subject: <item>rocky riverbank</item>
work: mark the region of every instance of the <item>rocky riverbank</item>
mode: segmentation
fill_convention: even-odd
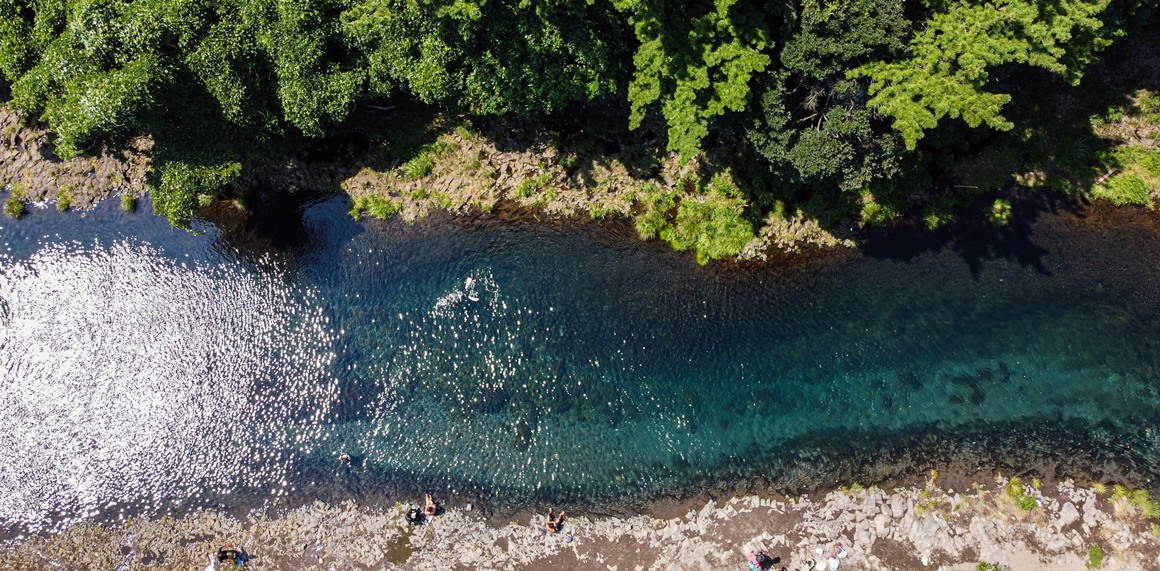
[[[148,153],[151,143],[144,138],[133,141],[122,150],[116,151],[103,150],[94,155],[63,159],[55,154],[47,126],[27,120],[7,107],[0,106],[0,189],[21,204],[50,202],[63,211],[72,208],[88,209],[97,201],[116,193],[125,193],[134,197],[141,196],[146,192],[145,175],[149,167]]]
[[[284,155],[244,159],[241,177],[216,194],[226,202],[201,195],[203,217],[221,219],[220,204],[227,202],[244,211],[253,192],[269,189],[318,193],[344,192],[352,197],[354,216],[398,217],[410,224],[436,210],[471,215],[492,210],[502,203],[533,213],[538,218],[599,218],[617,216],[635,220],[643,238],[655,238],[678,200],[694,201],[708,209],[740,211],[744,205],[728,171],[713,174],[702,156],[686,163],[673,153],[647,154],[650,144],[639,140],[610,144],[606,137],[585,136],[566,145],[554,140],[541,128],[495,119],[477,128],[441,117],[414,123],[389,113],[379,121],[403,120],[404,135],[361,145],[344,142],[341,137],[313,142]],[[127,206],[149,191],[145,178],[150,169],[152,141],[142,136],[115,149],[101,149],[94,155],[63,159],[56,155],[48,127],[0,105],[0,193],[15,217],[29,204],[51,205],[61,210],[91,208],[94,203],[117,193],[127,197]],[[837,236],[800,212],[776,212],[755,226],[738,251],[739,259],[766,259],[768,252],[792,253],[808,246],[827,248],[854,245],[852,231]],[[717,186],[701,184],[713,176]],[[365,137],[347,134],[351,141]]]
[[[602,570],[745,569],[749,551],[763,552],[778,560],[774,567],[805,570],[810,560],[831,557],[835,544],[842,544],[849,556],[839,561],[841,570],[972,569],[981,561],[1020,571],[1106,569],[1129,571],[1160,568],[1160,538],[1153,519],[1155,507],[1142,493],[1115,488],[1077,486],[1069,480],[1050,487],[999,478],[995,483],[966,490],[943,489],[934,484],[893,490],[847,489],[798,498],[746,496],[694,506],[681,515],[642,515],[626,517],[569,516],[560,535],[546,533],[543,515],[528,515],[508,523],[490,521],[469,504],[449,506],[423,526],[409,526],[404,517],[407,506],[308,505],[282,514],[257,514],[243,521],[210,510],[179,519],[133,520],[121,528],[81,524],[49,538],[35,538],[5,547],[2,567],[14,569],[205,569],[218,545],[241,545],[251,556],[248,569],[341,570],[367,569],[448,570],[598,569]]]

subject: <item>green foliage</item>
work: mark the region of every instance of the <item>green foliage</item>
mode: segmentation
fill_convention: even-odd
[[[976,571],[1011,571],[1007,567],[1000,564],[996,563],[979,562],[976,567]]]
[[[135,212],[138,205],[137,197],[128,192],[122,192],[120,198],[121,209],[126,212]]]
[[[942,117],[963,118],[972,128],[984,123],[995,129],[1008,130],[1014,125],[1000,114],[1000,109],[1010,101],[1010,95],[986,91],[993,69],[1003,64],[1016,63],[1040,67],[1061,75],[1074,85],[1079,82],[1084,66],[1095,58],[1095,53],[1111,42],[1103,37],[1103,23],[1098,17],[1111,0],[1064,0],[1057,2],[1036,2],[1028,0],[998,0],[981,5],[962,1],[951,4],[945,12],[935,13],[910,43],[910,58],[895,62],[880,61],[867,64],[849,73],[851,77],[871,78],[869,105],[894,118],[893,127],[901,132],[907,147],[913,149],[926,130],[934,128]]]
[[[643,211],[635,217],[635,226],[642,239],[649,240],[659,236],[671,228],[666,216],[668,212],[676,206],[675,193],[660,190],[656,185],[650,183],[643,186],[636,194],[636,201],[643,207]]]
[[[1033,496],[1024,495],[1015,500],[1015,505],[1020,509],[1026,511],[1030,511],[1040,506]]]
[[[769,65],[772,59],[762,51],[773,45],[762,12],[748,0],[703,0],[688,2],[665,2],[661,0],[615,0],[616,7],[627,14],[640,44],[634,57],[635,73],[628,89],[628,99],[631,105],[630,127],[640,127],[648,106],[658,102],[668,126],[668,149],[678,151],[685,159],[699,151],[701,142],[709,133],[709,120],[730,110],[742,111],[748,103],[751,78]]]
[[[563,107],[569,100],[581,100],[612,93],[624,77],[623,57],[628,53],[628,31],[609,4],[569,0],[533,3],[516,1],[466,2],[410,2],[395,0],[372,0],[355,5],[341,15],[343,31],[349,42],[367,55],[367,75],[372,93],[386,94],[397,82],[426,102],[458,105],[476,113],[490,114],[551,112]]]
[[[671,243],[676,251],[695,249],[698,263],[704,265],[710,260],[739,254],[747,243],[755,237],[751,223],[743,217],[744,201],[735,196],[736,192],[726,192],[723,188],[711,186],[708,192],[700,196],[684,196],[677,207],[677,213],[672,225],[660,231],[660,236]]]
[[[1145,206],[1150,210],[1154,209],[1153,193],[1160,190],[1160,151],[1124,146],[1102,155],[1100,161],[1102,168],[1107,168],[1109,173],[1115,172],[1094,186],[1091,193],[1093,197],[1106,200],[1118,206],[1130,205]]]
[[[1151,499],[1147,491],[1142,489],[1130,490],[1125,486],[1118,484],[1113,487],[1114,491],[1111,500],[1121,499],[1127,500],[1129,504],[1141,510],[1141,513],[1147,518],[1160,518],[1160,505]]]
[[[70,209],[72,201],[71,192],[66,189],[61,189],[58,195],[56,206],[57,210],[61,212],[64,212]]]
[[[746,132],[760,155],[771,163],[771,167],[784,184],[809,187],[820,192],[862,193],[872,181],[889,178],[899,172],[903,150],[900,138],[865,105],[864,84],[844,77],[846,70],[875,58],[889,58],[905,49],[902,39],[909,34],[910,22],[903,16],[903,4],[884,0],[805,2],[796,18],[787,20],[783,27],[786,45],[781,55],[782,68],[763,75],[755,120]]]
[[[198,195],[211,193],[232,182],[240,175],[240,164],[235,162],[216,165],[197,166],[176,162],[168,162],[161,166],[160,179],[154,190],[154,213],[161,215],[165,215],[173,226],[181,228],[189,228],[194,212],[199,208]]]
[[[1088,560],[1086,563],[1086,567],[1093,570],[1101,568],[1105,554],[1102,549],[1097,545],[1092,545],[1088,551]]]
[[[518,198],[526,198],[531,196],[548,188],[553,177],[552,173],[548,172],[534,178],[525,179],[520,182],[514,190],[514,196]]]
[[[1008,483],[1005,490],[1007,496],[1014,501],[1015,505],[1020,509],[1026,511],[1031,511],[1039,506],[1037,500],[1032,496],[1025,493],[1021,479],[1014,477]]]
[[[996,227],[1001,227],[1006,225],[1009,220],[1011,212],[1011,206],[1009,201],[1002,199],[997,199],[985,212],[988,221]],[[1033,487],[1038,487],[1038,479],[1034,479]]]
[[[402,204],[396,201],[372,195],[353,198],[350,212],[351,216],[357,220],[361,219],[364,213],[369,214],[374,217],[381,220],[385,220],[398,213],[402,208]]]
[[[466,114],[536,116],[551,124],[590,103],[613,111],[626,101],[630,128],[640,129],[654,159],[652,133],[668,131],[664,144],[686,159],[703,152],[713,172],[732,168],[731,182],[711,181],[703,194],[678,200],[675,192],[641,189],[636,222],[642,237],[668,236],[677,247],[697,249],[701,261],[739,250],[754,221],[782,203],[827,227],[886,224],[926,198],[937,179],[941,188],[961,186],[953,167],[965,157],[998,157],[1008,161],[962,186],[994,185],[1009,174],[1016,157],[1031,157],[1020,167],[1048,173],[1049,186],[1125,204],[1150,205],[1160,186],[1160,156],[1141,148],[1111,148],[1086,127],[1094,115],[1104,126],[1116,121],[1160,120],[1160,98],[1133,84],[1133,106],[1105,95],[1083,100],[1084,130],[1062,119],[1053,136],[1034,121],[1039,99],[1004,110],[1014,93],[1032,83],[1017,74],[1030,65],[1074,83],[1117,30],[1151,29],[1149,23],[1125,24],[1139,3],[1111,4],[1111,0],[894,1],[858,0],[767,2],[743,0],[0,0],[0,97],[30,118],[49,122],[55,152],[65,157],[116,147],[142,134],[153,140],[149,182],[157,212],[186,228],[213,197],[244,202],[230,183],[242,176],[241,165],[283,161],[309,139],[356,133],[372,138],[365,165],[402,160],[409,179],[430,177],[440,155],[456,149],[437,135],[454,128],[465,141],[480,138],[461,120]],[[951,220],[971,192],[954,190],[919,205],[933,228]],[[1000,144],[961,125],[927,133],[947,116],[1000,129],[1020,126]],[[528,183],[515,189],[517,197],[552,200],[552,185]],[[587,153],[575,146],[558,164],[574,171]],[[400,203],[385,199],[359,208],[386,212]],[[376,112],[382,124],[366,128],[362,120]],[[599,134],[583,132],[593,151]],[[566,129],[551,127],[552,136],[567,139]]]
[[[3,208],[6,215],[15,220],[22,218],[26,210],[26,202],[24,198],[13,193],[5,200]]]
[[[434,166],[434,156],[430,153],[424,152],[408,161],[402,166],[403,171],[406,177],[412,179],[419,179],[427,176],[432,170]]]

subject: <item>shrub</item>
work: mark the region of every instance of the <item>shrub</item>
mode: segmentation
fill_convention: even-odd
[[[1011,206],[1008,200],[1001,199],[997,199],[986,211],[987,220],[995,227],[1000,227],[1006,225],[1009,221],[1011,213]]]
[[[135,212],[137,208],[137,197],[128,192],[122,192],[121,197],[121,207],[124,212]]]
[[[979,562],[976,567],[976,571],[1009,571],[1009,569],[1005,566],[995,563]]]
[[[1129,504],[1141,510],[1142,514],[1147,518],[1160,518],[1160,506],[1155,501],[1151,500],[1147,491],[1141,489],[1131,490],[1122,485],[1118,484],[1113,487],[1114,491],[1111,500],[1119,499],[1123,499],[1127,500]]]
[[[71,205],[71,195],[68,191],[63,191],[58,194],[56,205],[57,210],[61,212],[65,212],[70,209]]]
[[[1105,554],[1101,548],[1097,545],[1092,545],[1088,551],[1089,558],[1085,566],[1089,569],[1099,569],[1102,565]]]
[[[1027,511],[1033,510],[1039,506],[1038,502],[1034,497],[1024,493],[1022,480],[1014,476],[1008,483],[1005,490],[1007,496],[1012,499],[1017,507],[1022,510]]]
[[[673,193],[660,190],[656,185],[649,183],[640,188],[637,192],[637,202],[643,206],[643,212],[636,217],[635,222],[636,229],[643,240],[649,240],[658,236],[670,227],[665,213],[676,206]]]
[[[26,206],[26,202],[22,197],[13,195],[8,198],[4,203],[4,212],[10,217],[15,220],[19,220],[25,214]]]
[[[1142,206],[1152,206],[1148,194],[1148,187],[1146,182],[1138,176],[1131,174],[1119,174],[1109,178],[1103,185],[1098,185],[1093,191],[1093,196],[1106,200],[1117,206],[1133,205]]]
[[[686,198],[680,202],[676,218],[673,225],[661,232],[661,236],[671,243],[676,250],[695,249],[698,263],[702,265],[707,264],[708,260],[737,255],[754,236],[752,225],[742,215],[743,201],[714,192],[705,196],[704,202]]]
[[[449,153],[456,151],[460,148],[457,144],[441,139],[430,145],[430,149],[434,154],[436,158],[441,157]]]
[[[202,198],[235,181],[240,175],[240,163],[234,162],[206,165],[194,165],[178,162],[169,162],[161,165],[159,180],[153,186],[154,212],[166,215],[173,226],[181,228],[189,228],[196,208],[205,204],[206,200]],[[212,202],[211,195],[208,202]]]
[[[1023,495],[1015,500],[1015,503],[1018,508],[1025,511],[1030,511],[1034,509],[1039,505],[1036,499],[1029,495]]]

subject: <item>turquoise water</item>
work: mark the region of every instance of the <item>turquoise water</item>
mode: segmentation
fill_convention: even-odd
[[[397,223],[351,221],[340,198],[320,201],[223,231],[205,225],[200,236],[170,229],[159,216],[119,213],[112,201],[85,215],[37,210],[22,222],[0,221],[0,456],[0,519],[11,530],[46,530],[79,519],[162,513],[215,504],[259,506],[281,498],[359,498],[432,489],[508,504],[622,505],[758,477],[790,489],[886,477],[942,460],[997,463],[1070,475],[1093,472],[1143,481],[1158,472],[1160,401],[1160,241],[1141,215],[1107,228],[1028,197],[1015,205],[1020,222],[998,231],[968,217],[951,230],[937,233],[901,230],[873,237],[866,249],[773,266],[699,265],[661,242],[641,243],[624,223],[565,224],[485,218]]]

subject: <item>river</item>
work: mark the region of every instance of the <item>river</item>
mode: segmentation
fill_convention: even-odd
[[[112,199],[85,213],[36,209],[22,221],[0,220],[0,519],[9,537],[53,530],[80,520],[112,520],[223,505],[250,506],[438,490],[505,504],[620,505],[758,478],[792,489],[879,479],[945,459],[1051,470],[1058,476],[1098,473],[1145,482],[1160,470],[1160,245],[1152,214],[1080,206],[1049,197],[1018,195],[1013,225],[995,230],[970,213],[948,230],[895,229],[873,233],[865,248],[764,265],[710,264],[704,267],[660,242],[640,242],[626,222],[561,223],[524,216],[437,217],[414,224],[352,220],[341,197],[313,200],[234,226],[201,224],[196,234],[170,228],[161,216],[121,213]]]

